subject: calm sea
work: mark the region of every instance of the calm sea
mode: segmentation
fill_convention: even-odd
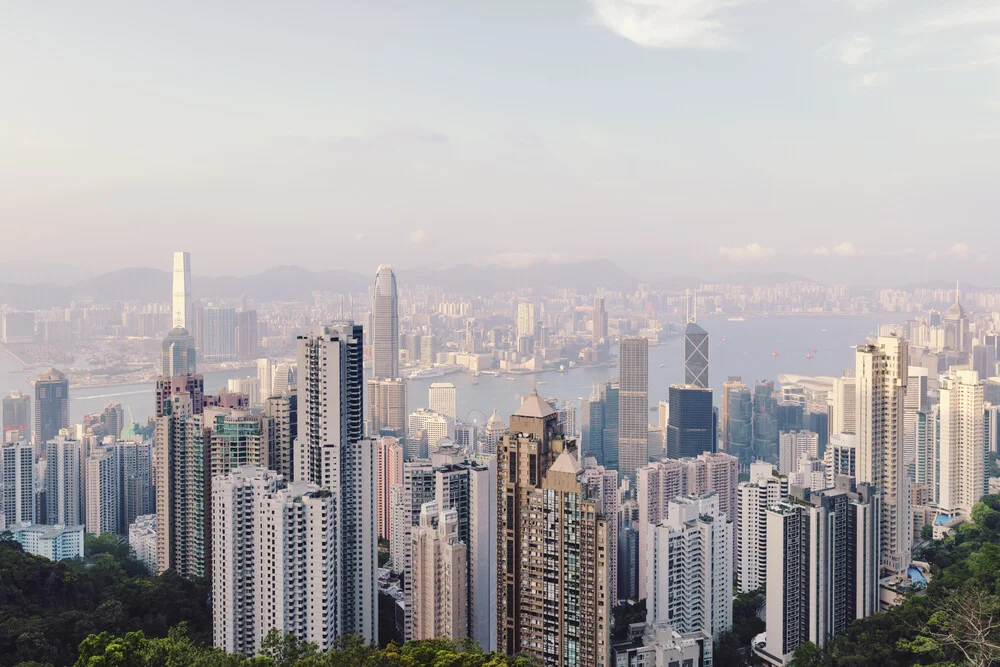
[[[774,380],[779,373],[838,376],[844,368],[854,367],[853,346],[876,334],[880,319],[872,317],[790,316],[786,317],[752,318],[742,322],[731,322],[724,318],[703,318],[699,323],[710,333],[710,375],[717,402],[727,376],[741,376],[746,383],[763,378]],[[480,413],[487,418],[496,407],[505,420],[520,404],[520,399],[537,386],[539,394],[570,401],[589,396],[594,385],[617,376],[618,368],[599,367],[521,376],[511,380],[484,375],[476,378],[464,373],[410,381],[408,385],[408,411],[427,405],[427,390],[432,382],[447,381],[456,385],[459,417]],[[137,421],[143,422],[153,414],[153,384],[71,390],[71,421],[78,422],[84,415],[100,411],[109,402],[121,402]],[[683,381],[683,347],[681,337],[675,337],[649,348],[649,399],[651,408],[666,399],[669,385]],[[0,358],[0,390],[5,394],[12,390],[30,393],[32,388],[26,381],[32,374],[20,372],[18,364],[5,353]],[[206,373],[205,391],[215,392],[230,379],[254,373],[253,369]],[[806,357],[815,348],[812,359]]]

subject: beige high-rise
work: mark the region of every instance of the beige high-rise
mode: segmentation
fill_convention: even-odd
[[[616,519],[601,514],[598,500],[583,479],[583,472],[574,441],[565,441],[557,424],[557,413],[534,392],[511,418],[511,435],[505,435],[498,449],[497,648],[508,655],[521,654],[542,664],[569,667],[606,667],[610,657],[611,600],[608,585],[610,544],[607,521]]]
[[[440,510],[436,501],[422,505],[419,524],[411,532],[412,640],[434,639],[442,637],[459,638],[467,635],[468,592],[467,587],[467,546],[459,539],[459,517],[456,509]]]
[[[972,370],[953,370],[941,377],[941,386],[939,391],[940,409],[939,423],[940,433],[936,470],[936,505],[942,513],[970,518],[973,505],[987,493],[987,479],[984,466],[984,418],[983,389],[977,372]]]
[[[627,477],[634,483],[636,476],[636,471],[648,462],[648,341],[644,338],[623,338],[620,342],[619,364],[620,368],[619,393],[619,413],[618,470],[621,476]]]
[[[378,531],[379,539],[390,540],[392,535],[391,522],[391,490],[393,486],[400,486],[403,482],[403,465],[404,455],[403,448],[395,437],[383,437],[378,439],[376,446],[377,460],[378,489],[377,494],[378,508]]]
[[[904,453],[904,407],[908,367],[908,347],[905,339],[897,336],[882,336],[877,342],[859,346],[856,355],[856,376],[857,482],[873,484],[882,502],[880,538],[881,546],[881,565],[884,571],[896,573],[904,571],[909,564],[911,540],[908,478]]]

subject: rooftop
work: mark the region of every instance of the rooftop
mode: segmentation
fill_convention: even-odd
[[[514,413],[514,416],[543,419],[552,415],[556,414],[556,411],[537,394],[537,390],[533,390],[530,396],[523,400],[521,407]]]

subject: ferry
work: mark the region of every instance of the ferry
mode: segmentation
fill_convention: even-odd
[[[730,322],[743,322],[745,321],[745,317],[741,316],[736,316],[732,317],[729,317],[728,320]]]

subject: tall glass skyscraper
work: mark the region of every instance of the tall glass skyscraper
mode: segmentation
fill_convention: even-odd
[[[60,429],[69,427],[68,379],[63,373],[53,368],[41,374],[35,382],[35,420],[36,456],[44,450],[44,444],[58,436]]]
[[[374,285],[372,312],[373,377],[394,379],[399,377],[398,361],[399,355],[399,336],[398,301],[396,280],[391,265],[384,264],[378,267]]]
[[[699,325],[693,321],[688,323],[685,329],[684,339],[685,359],[684,363],[685,383],[704,388],[709,388],[709,334]]]
[[[673,459],[687,457],[694,457],[707,452],[715,452],[715,415],[712,404],[712,390],[692,385],[671,385],[669,389],[670,410],[667,431],[667,456]]]

